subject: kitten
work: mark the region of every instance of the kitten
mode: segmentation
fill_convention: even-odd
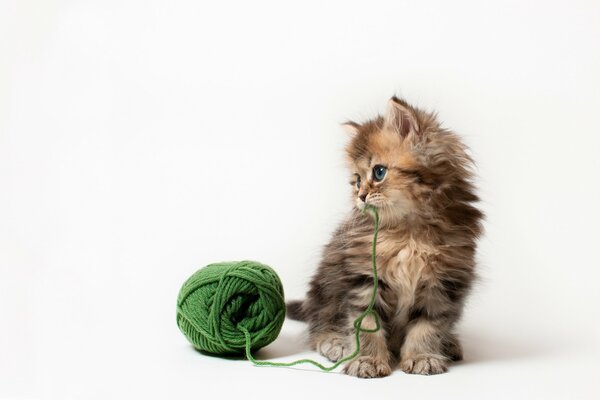
[[[352,322],[369,304],[373,287],[371,248],[374,225],[372,217],[361,212],[367,203],[377,207],[381,220],[377,251],[379,286],[375,308],[382,321],[382,329],[375,333],[361,333],[361,352],[344,366],[344,373],[364,378],[388,376],[397,362],[406,373],[430,375],[446,372],[449,361],[462,360],[462,348],[453,330],[462,312],[464,300],[474,280],[476,241],[482,231],[481,221],[484,214],[473,205],[478,201],[472,181],[472,160],[467,153],[466,147],[454,133],[442,128],[434,115],[412,107],[403,100],[393,97],[390,101],[386,115],[360,124],[350,122],[346,124],[353,137],[346,149],[352,176],[354,207],[349,216],[335,232],[326,247],[319,268],[313,277],[305,301],[288,302],[288,317],[309,322],[309,343],[319,353],[334,362],[352,353],[354,349]],[[375,327],[374,318],[366,317],[362,326],[371,329]]]

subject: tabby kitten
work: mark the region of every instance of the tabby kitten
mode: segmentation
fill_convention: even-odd
[[[378,208],[381,220],[377,249],[379,285],[375,308],[382,321],[382,329],[375,333],[361,333],[361,349],[359,355],[343,367],[346,374],[367,378],[388,376],[397,362],[406,373],[430,375],[445,372],[449,362],[462,359],[462,348],[453,330],[461,314],[465,298],[474,280],[476,241],[482,230],[481,221],[484,214],[473,205],[478,201],[472,181],[472,160],[467,153],[466,147],[454,133],[442,128],[434,115],[412,107],[403,100],[393,97],[390,101],[386,115],[360,124],[350,122],[345,125],[353,136],[347,148],[347,156],[351,170],[355,206],[348,217],[335,232],[326,247],[319,268],[313,277],[305,301],[288,302],[288,317],[309,322],[309,344],[322,355],[334,362],[354,352],[352,323],[370,302],[373,285],[371,258],[371,243],[374,227],[372,218],[361,212],[367,203]],[[373,329],[376,323],[371,316],[363,320],[363,328]]]

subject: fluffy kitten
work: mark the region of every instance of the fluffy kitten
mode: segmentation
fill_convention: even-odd
[[[484,214],[473,205],[478,201],[472,181],[472,161],[466,151],[466,147],[455,134],[440,127],[434,115],[412,107],[404,101],[395,97],[390,100],[387,114],[361,124],[351,122],[345,125],[352,131],[352,138],[347,148],[347,155],[353,178],[355,206],[349,216],[335,232],[326,247],[319,268],[313,277],[305,300],[288,303],[288,316],[309,322],[309,342],[320,354],[335,362],[354,351],[352,322],[368,305],[372,291],[371,246],[374,220],[361,212],[366,203],[378,207],[381,221],[377,250],[379,282],[376,310],[382,321],[382,329],[376,333],[361,333],[361,351],[359,356],[345,365],[344,373],[364,378],[381,377],[389,374],[398,361],[403,372],[418,374],[438,374],[446,371],[449,361],[462,359],[462,350],[453,329],[461,314],[464,301],[474,279],[476,240],[482,231],[481,221]],[[373,318],[362,321],[365,328],[375,328]]]

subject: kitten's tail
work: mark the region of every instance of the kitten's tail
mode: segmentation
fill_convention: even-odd
[[[303,305],[303,300],[293,300],[286,303],[286,311],[287,317],[293,320],[302,321],[306,321],[306,316],[304,312]]]

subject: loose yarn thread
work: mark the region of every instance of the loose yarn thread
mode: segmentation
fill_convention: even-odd
[[[372,255],[373,289],[368,307],[353,321],[355,341],[355,349],[353,353],[328,366],[311,359],[302,359],[290,362],[277,362],[256,360],[251,353],[275,340],[281,329],[285,315],[285,305],[281,281],[275,272],[266,265],[250,261],[212,264],[198,271],[184,283],[178,298],[177,321],[181,331],[197,349],[221,355],[241,353],[256,366],[292,367],[301,364],[310,364],[324,371],[332,371],[342,364],[355,358],[361,351],[360,333],[376,333],[381,327],[380,319],[374,309],[378,286],[378,277],[376,261],[376,246],[379,229],[379,216],[376,207],[366,205],[364,212],[370,211],[374,219],[374,231],[372,245]],[[362,327],[362,322],[368,316],[372,316],[376,326],[372,329]]]

